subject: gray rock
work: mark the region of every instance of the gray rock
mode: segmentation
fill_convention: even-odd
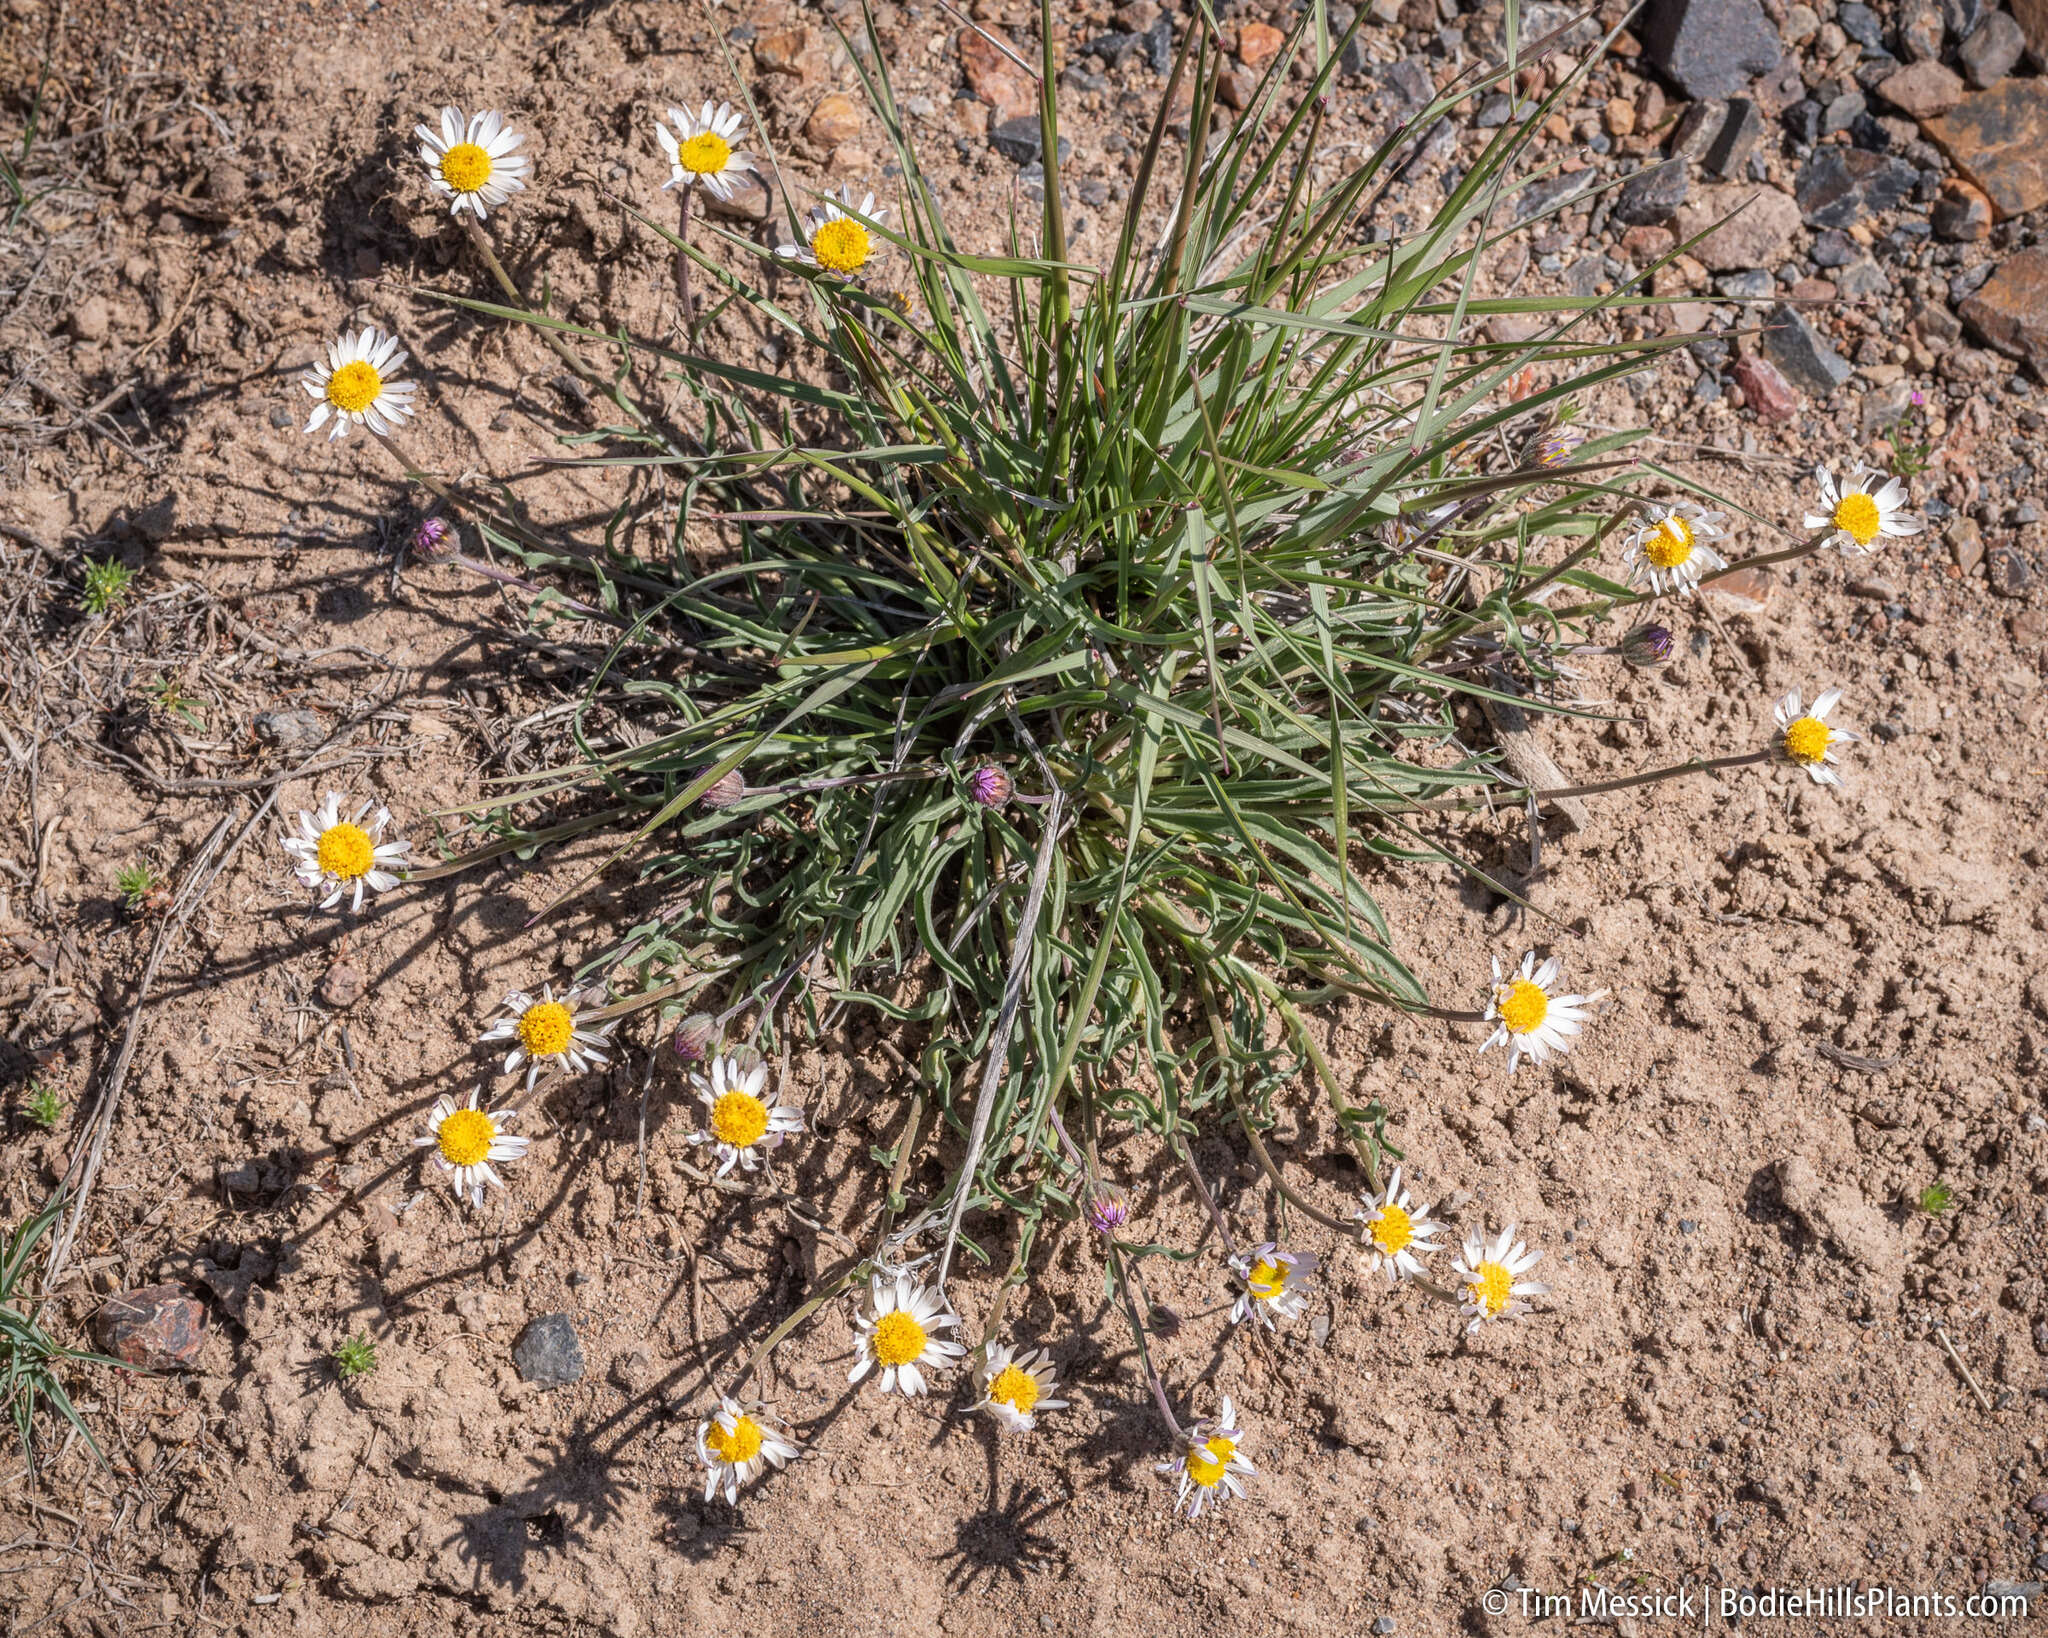
[[[549,1387],[573,1383],[581,1379],[585,1370],[583,1353],[570,1316],[559,1312],[539,1316],[528,1324],[513,1348],[513,1361],[522,1380]]]
[[[1505,126],[1515,114],[1514,100],[1506,93],[1492,93],[1482,100],[1473,121],[1477,127],[1483,129],[1493,129]]]
[[[1847,298],[1862,298],[1887,293],[1890,288],[1889,277],[1874,260],[1865,259],[1847,266],[1839,274],[1835,280],[1839,294]]]
[[[1743,88],[1751,79],[1777,68],[1781,58],[1780,36],[1757,0],[1651,0],[1640,32],[1646,56],[1690,97],[1725,97]]]
[[[1583,191],[1595,180],[1594,172],[1575,175],[1555,175],[1532,183],[1515,195],[1513,221],[1518,224],[1532,219],[1560,201]]]
[[[1763,121],[1761,112],[1754,102],[1746,98],[1733,98],[1728,104],[1726,116],[1701,157],[1702,167],[1709,175],[1724,179],[1736,178],[1762,135]]]
[[[1820,136],[1825,137],[1853,128],[1867,113],[1867,100],[1860,91],[1850,90],[1832,99],[1823,108],[1820,127]]]
[[[1667,220],[1686,199],[1689,183],[1686,164],[1682,159],[1674,159],[1636,172],[1620,189],[1613,210],[1614,218],[1628,226],[1652,225]]]
[[[1668,157],[1688,161],[1699,161],[1716,138],[1727,118],[1729,105],[1720,99],[1701,99],[1686,106],[1680,115],[1667,145]]]
[[[1173,59],[1173,28],[1171,18],[1163,11],[1143,36],[1143,41],[1151,66],[1156,74],[1165,75],[1170,71]]]
[[[1028,165],[1042,158],[1042,132],[1039,115],[1028,115],[1006,120],[990,129],[989,138],[991,146],[1018,165]],[[1059,156],[1062,162],[1070,157],[1073,145],[1063,136],[1059,144]]]
[[[1128,57],[1144,48],[1146,36],[1133,32],[1114,32],[1097,38],[1086,47],[1086,53],[1101,57],[1111,69],[1119,68]]]
[[[2009,74],[2018,63],[2025,44],[2024,34],[2017,22],[2004,11],[1991,12],[1960,47],[1958,55],[1965,79],[1974,89],[1985,89]]]
[[[1852,376],[1854,368],[1820,337],[1797,310],[1783,303],[1771,311],[1761,338],[1761,350],[1793,386],[1814,397],[1826,399]]]
[[[1959,39],[1965,39],[1979,27],[1988,13],[1996,10],[1997,0],[1941,0],[1941,8],[1950,34]]]
[[[1815,266],[1828,269],[1844,267],[1856,260],[1860,252],[1855,243],[1838,229],[1828,229],[1816,235],[1809,254]]]
[[[310,750],[325,741],[329,733],[326,722],[315,712],[303,709],[258,713],[252,724],[255,733],[266,742],[286,750]]]
[[[1818,228],[1844,228],[1896,207],[1911,191],[1919,179],[1916,169],[1899,159],[1858,149],[1830,146],[1816,150],[1795,179],[1794,196],[1807,225]]]
[[[1884,46],[1884,30],[1882,21],[1870,6],[1852,0],[1839,8],[1836,21],[1849,37],[1868,48],[1882,50]]]
[[[1940,56],[1945,34],[1945,21],[1938,7],[1930,3],[1923,3],[1907,14],[1900,26],[1899,40],[1903,54],[1910,61],[1936,60]]]
[[[1734,272],[1716,277],[1713,284],[1717,295],[1730,300],[1760,300],[1772,296],[1776,289],[1776,281],[1768,271],[1759,269]]]

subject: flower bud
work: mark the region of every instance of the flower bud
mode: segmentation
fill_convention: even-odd
[[[1098,1181],[1090,1188],[1085,1207],[1086,1222],[1093,1231],[1105,1237],[1114,1237],[1130,1219],[1130,1208],[1127,1194],[1117,1185]]]
[[[728,808],[742,799],[748,793],[743,774],[736,768],[728,771],[704,790],[699,799],[702,806],[714,810]]]
[[[430,563],[445,561],[456,554],[459,544],[455,530],[447,518],[437,516],[424,517],[414,528],[409,539],[409,554],[415,562]]]
[[[716,1030],[716,1020],[709,1014],[699,1013],[684,1018],[677,1024],[673,1037],[674,1051],[679,1058],[688,1063],[702,1062],[709,1055]]]
[[[1674,646],[1673,633],[1665,626],[1652,623],[1635,627],[1626,634],[1619,646],[1619,652],[1626,663],[1634,667],[1645,669],[1661,666],[1671,658]]]
[[[1524,454],[1524,465],[1554,470],[1568,463],[1577,449],[1577,441],[1562,432],[1554,431],[1537,440]]]
[[[974,801],[984,807],[1001,807],[1009,801],[1014,791],[1013,781],[1005,769],[995,764],[985,764],[975,770],[969,781],[970,791]]]

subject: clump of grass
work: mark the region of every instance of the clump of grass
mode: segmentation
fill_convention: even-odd
[[[349,1338],[338,1345],[331,1356],[337,1375],[343,1383],[351,1382],[376,1371],[378,1362],[374,1339],[366,1331]]]
[[[63,1386],[64,1370],[86,1361],[126,1369],[124,1362],[89,1352],[70,1349],[56,1341],[42,1321],[43,1302],[27,1295],[25,1275],[33,1252],[60,1215],[64,1204],[61,1191],[36,1215],[20,1224],[0,1244],[0,1412],[15,1428],[32,1484],[37,1471],[36,1428],[40,1411],[52,1409],[75,1429],[104,1466],[102,1450]]]
[[[115,559],[88,562],[85,574],[81,603],[86,612],[97,615],[118,612],[127,602],[132,592],[135,571]]]
[[[1953,1204],[1954,1194],[1952,1187],[1943,1181],[1937,1181],[1920,1190],[1916,1199],[1917,1209],[1930,1216],[1941,1216]]]
[[[136,863],[121,870],[116,876],[116,886],[128,911],[137,914],[147,907],[163,885],[162,880],[147,863]]]
[[[31,1123],[46,1131],[54,1130],[63,1112],[64,1102],[54,1089],[39,1081],[31,1081],[23,1105],[24,1115]]]

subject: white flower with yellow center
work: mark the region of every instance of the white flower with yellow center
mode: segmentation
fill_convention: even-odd
[[[1848,482],[1838,486],[1828,466],[1818,467],[1816,477],[1824,512],[1804,515],[1805,528],[1832,530],[1822,544],[1838,546],[1846,557],[1872,552],[1880,537],[1908,537],[1922,532],[1926,526],[1924,518],[1905,509],[1906,489],[1901,479],[1887,476],[1877,469],[1859,463]]]
[[[827,194],[806,213],[804,220],[805,243],[779,245],[776,254],[845,279],[860,273],[879,252],[879,243],[868,224],[885,222],[887,207],[878,207],[871,193],[864,196],[856,210],[867,222],[854,218],[850,186],[843,186],[837,195]]]
[[[1552,1053],[1563,1054],[1571,1050],[1571,1039],[1580,1033],[1592,1005],[1607,996],[1605,989],[1586,995],[1553,993],[1561,973],[1561,960],[1553,955],[1538,968],[1533,950],[1525,954],[1518,973],[1505,977],[1498,956],[1492,958],[1493,982],[1484,1019],[1498,1025],[1480,1049],[1481,1053],[1504,1042],[1509,1048],[1508,1067],[1511,1073],[1524,1055],[1540,1066]]]
[[[1623,558],[1630,571],[1630,584],[1639,589],[1646,584],[1653,593],[1684,594],[1694,589],[1702,576],[1726,567],[1726,560],[1707,543],[1725,537],[1725,513],[1709,511],[1690,501],[1678,501],[1635,530]]]
[[[1156,1474],[1179,1479],[1175,1510],[1197,1519],[1207,1506],[1220,1506],[1226,1498],[1245,1494],[1242,1478],[1255,1475],[1257,1470],[1238,1450],[1242,1439],[1231,1398],[1226,1394],[1221,1401],[1221,1416],[1214,1422],[1199,1422],[1188,1432],[1186,1449],[1174,1459],[1156,1465]]]
[[[1278,1321],[1298,1318],[1307,1302],[1307,1282],[1318,1264],[1313,1253],[1287,1253],[1269,1241],[1230,1259],[1230,1271],[1245,1285],[1233,1308],[1232,1323],[1240,1323],[1254,1315],[1270,1329],[1277,1329]]]
[[[333,418],[330,440],[343,437],[351,425],[363,425],[381,436],[395,431],[399,423],[413,413],[411,399],[417,384],[395,378],[408,357],[395,338],[374,327],[366,327],[357,335],[344,334],[328,344],[326,364],[314,363],[300,383],[316,403],[304,432],[311,433]]]
[[[1804,770],[1815,782],[1839,787],[1842,782],[1835,768],[1834,745],[1857,742],[1859,735],[1829,726],[1825,719],[1843,695],[1839,688],[1830,688],[1817,697],[1810,708],[1803,707],[1800,690],[1794,689],[1774,704],[1774,719],[1778,730],[1773,749],[1779,760]]]
[[[735,146],[744,122],[741,114],[723,102],[715,107],[707,101],[697,116],[671,106],[666,113],[675,130],[658,120],[655,127],[657,139],[668,159],[672,176],[662,187],[699,187],[722,200],[731,199],[739,173],[757,171],[756,156]]]
[[[451,214],[473,213],[480,221],[524,187],[531,160],[515,151],[524,143],[524,136],[510,128],[496,110],[481,111],[465,120],[459,107],[443,107],[438,131],[425,124],[416,124],[414,133],[420,142],[419,155],[434,189],[451,198]]]
[[[691,1144],[714,1144],[720,1162],[717,1173],[721,1178],[737,1167],[752,1172],[784,1137],[806,1131],[801,1109],[793,1105],[772,1103],[762,1096],[768,1075],[767,1063],[758,1060],[745,1068],[738,1056],[722,1055],[710,1061],[708,1077],[692,1073],[691,1078],[706,1109],[706,1129],[689,1135]]]
[[[873,1273],[866,1302],[856,1307],[853,1319],[858,1330],[856,1362],[847,1379],[856,1384],[879,1367],[881,1391],[916,1396],[929,1391],[923,1370],[951,1369],[967,1351],[962,1343],[937,1335],[941,1330],[956,1329],[960,1323],[941,1295],[901,1272],[889,1277]]]
[[[1470,1318],[1469,1331],[1475,1331],[1489,1321],[1516,1318],[1530,1308],[1525,1298],[1548,1295],[1549,1287],[1543,1283],[1523,1280],[1519,1277],[1541,1261],[1542,1251],[1531,1251],[1514,1238],[1516,1225],[1511,1222],[1490,1247],[1478,1226],[1469,1231],[1460,1256],[1454,1267],[1455,1283],[1461,1288],[1461,1312]]]
[[[548,984],[539,997],[515,989],[503,999],[501,1015],[479,1039],[480,1043],[512,1042],[501,1071],[508,1075],[526,1067],[526,1088],[530,1093],[543,1069],[551,1067],[574,1075],[608,1064],[607,1051],[613,1020],[590,1027],[595,1009],[580,1003],[602,999],[599,993],[568,992],[558,1000]]]
[[[1051,1356],[1040,1350],[1017,1350],[1007,1345],[990,1344],[980,1374],[982,1395],[973,1408],[988,1411],[1006,1432],[1027,1434],[1035,1428],[1037,1414],[1066,1407],[1068,1402],[1053,1395],[1058,1386]]]
[[[703,1500],[711,1502],[722,1489],[728,1505],[736,1503],[740,1489],[749,1484],[770,1466],[778,1470],[801,1454],[799,1448],[780,1419],[767,1412],[759,1401],[740,1401],[722,1395],[718,1412],[698,1425],[697,1452],[708,1472]]]
[[[1428,1217],[1429,1205],[1416,1206],[1403,1186],[1401,1170],[1397,1166],[1382,1191],[1364,1195],[1364,1209],[1354,1215],[1364,1226],[1361,1242],[1369,1272],[1385,1272],[1391,1284],[1426,1272],[1420,1258],[1443,1249],[1434,1238],[1443,1228]]]
[[[457,1198],[480,1208],[486,1183],[503,1190],[505,1184],[491,1164],[520,1160],[527,1152],[530,1139],[505,1133],[502,1128],[519,1113],[510,1109],[485,1112],[478,1104],[478,1091],[473,1088],[466,1106],[458,1106],[450,1095],[442,1094],[430,1109],[428,1132],[414,1140],[417,1147],[430,1149],[433,1163],[450,1178]]]
[[[280,842],[295,861],[295,871],[304,887],[316,890],[329,889],[319,908],[328,910],[352,893],[351,912],[360,912],[366,890],[381,892],[400,884],[409,854],[409,845],[402,840],[382,841],[384,828],[390,821],[388,810],[366,801],[348,818],[341,817],[342,796],[329,791],[316,814],[300,810],[298,835],[285,834]]]

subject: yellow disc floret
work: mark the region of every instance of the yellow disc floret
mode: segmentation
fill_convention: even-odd
[[[1259,1258],[1251,1267],[1246,1283],[1253,1297],[1271,1301],[1283,1293],[1286,1283],[1285,1268],[1268,1258]]]
[[[859,270],[871,256],[871,241],[867,230],[862,224],[844,217],[835,217],[821,225],[811,237],[812,252],[820,266],[838,274],[850,274]]]
[[[1005,1367],[991,1383],[988,1390],[989,1399],[1009,1405],[1019,1414],[1029,1414],[1040,1396],[1040,1385],[1034,1376],[1013,1364]]]
[[[1540,986],[1525,978],[1518,978],[1506,987],[1506,994],[1498,1000],[1498,1010],[1501,1020],[1512,1034],[1525,1035],[1537,1029],[1546,1018],[1549,1002],[1546,993]]]
[[[1836,506],[1832,515],[1834,526],[1848,534],[1859,546],[1867,546],[1880,532],[1880,514],[1878,506],[1870,495],[1857,492],[1844,495]]]
[[[1692,554],[1695,541],[1694,532],[1685,519],[1675,514],[1666,518],[1648,539],[1644,547],[1645,554],[1655,567],[1665,570],[1675,569],[1687,562]]]
[[[368,833],[355,824],[344,822],[329,827],[320,835],[317,845],[317,863],[323,872],[342,882],[354,881],[368,873],[374,865],[374,845]]]
[[[761,1450],[763,1439],[762,1430],[752,1418],[743,1415],[735,1418],[729,1434],[715,1419],[704,1434],[705,1448],[723,1463],[736,1466],[752,1460]]]
[[[899,1367],[916,1361],[924,1352],[928,1335],[923,1326],[908,1312],[898,1309],[881,1317],[873,1330],[872,1345],[876,1360],[884,1367]]]
[[[1196,1483],[1206,1488],[1213,1488],[1224,1476],[1235,1450],[1234,1440],[1218,1436],[1190,1450],[1186,1462],[1186,1472]]]
[[[1378,1216],[1367,1231],[1372,1242],[1384,1255],[1393,1256],[1405,1249],[1415,1239],[1411,1214],[1397,1205],[1389,1203],[1379,1208]]]
[[[1507,1267],[1499,1262],[1485,1261],[1480,1263],[1468,1282],[1467,1289],[1468,1299],[1490,1317],[1498,1316],[1505,1310],[1511,1299],[1513,1278]]]
[[[442,179],[458,193],[472,193],[482,188],[490,179],[493,167],[489,154],[480,145],[465,142],[449,148],[438,164]]]
[[[715,175],[724,171],[732,153],[731,145],[716,132],[706,130],[679,144],[677,162],[685,170],[698,175]]]
[[[436,1134],[437,1147],[441,1157],[451,1165],[461,1167],[475,1166],[485,1161],[496,1136],[495,1124],[487,1113],[473,1109],[458,1109],[447,1116],[441,1123]]]
[[[1796,720],[1786,727],[1783,737],[1784,754],[1795,763],[1808,766],[1823,763],[1833,736],[1825,723],[1814,717],[1806,716]]]
[[[521,1014],[517,1027],[519,1038],[529,1053],[536,1058],[558,1055],[568,1049],[573,1039],[574,1021],[569,1008],[561,1002],[543,1001],[528,1008]]]
[[[713,1105],[710,1116],[710,1128],[719,1141],[740,1149],[749,1147],[760,1140],[767,1129],[769,1118],[767,1107],[762,1100],[742,1091],[734,1090],[723,1094]]]
[[[382,391],[383,384],[380,372],[367,361],[358,360],[342,366],[331,374],[326,385],[326,398],[335,408],[347,414],[360,414],[374,404]]]

